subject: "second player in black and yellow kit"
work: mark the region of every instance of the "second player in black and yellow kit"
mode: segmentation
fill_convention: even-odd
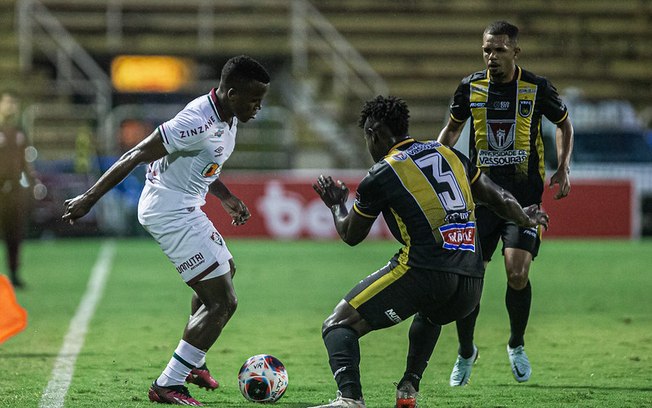
[[[465,316],[477,306],[481,295],[484,271],[476,233],[474,198],[487,203],[498,213],[522,226],[547,225],[548,217],[535,206],[523,209],[512,195],[485,176],[462,154],[435,141],[418,142],[408,136],[408,109],[406,103],[397,98],[380,96],[365,103],[359,120],[369,152],[376,163],[359,185],[352,212],[345,205],[349,192],[344,184],[321,175],[313,186],[332,213],[338,234],[348,245],[356,245],[366,237],[377,217],[382,214],[394,236],[402,245],[397,254],[383,267],[365,278],[344,297],[324,323],[322,334],[329,356],[329,362],[338,386],[338,397],[332,402],[319,407],[364,407],[359,372],[360,353],[358,339],[369,332],[391,326],[416,314],[410,329],[410,349],[408,353],[406,372],[397,389],[397,407],[415,407],[421,371],[430,356],[414,355],[413,349],[429,349],[418,343],[425,342],[434,347],[439,334],[440,326]]]
[[[469,149],[471,160],[494,182],[509,191],[525,206],[541,203],[545,179],[544,148],[542,136],[542,118],[546,117],[557,126],[556,135],[558,167],[550,180],[550,185],[559,184],[555,199],[564,198],[570,192],[569,167],[573,141],[573,129],[566,107],[549,81],[517,66],[515,62],[520,51],[517,27],[505,21],[498,21],[489,25],[483,33],[482,50],[486,68],[463,79],[456,91],[450,109],[451,117],[437,139],[447,146],[455,146],[467,118],[471,127]],[[541,240],[541,230],[536,228],[524,228],[504,219],[486,207],[479,204],[477,211],[478,231],[485,264],[489,262],[501,239],[503,243],[504,262],[508,282],[505,301],[510,320],[510,335],[507,345],[507,352],[514,377],[519,382],[528,381],[532,367],[524,350],[524,337],[530,312],[532,292],[529,277],[530,263],[537,256]],[[473,313],[457,323],[459,345],[459,354],[450,377],[450,386],[462,386],[469,382],[472,366],[479,352],[474,343],[474,327],[479,311],[478,307]]]
[[[469,157],[497,184],[507,189],[524,205],[541,203],[545,177],[544,148],[542,136],[542,117],[544,116],[555,124],[563,122],[569,117],[567,110],[556,90],[546,79],[516,66],[513,79],[505,84],[492,81],[488,70],[479,71],[463,79],[456,91],[450,108],[452,121],[463,123],[471,117],[470,127]]]

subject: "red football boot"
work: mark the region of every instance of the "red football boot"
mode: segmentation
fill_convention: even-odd
[[[197,368],[193,368],[190,373],[186,378],[186,382],[195,384],[201,388],[204,388],[208,390],[214,390],[219,387],[219,383],[212,377],[205,363],[202,367]]]
[[[149,390],[148,397],[153,402],[178,405],[195,406],[203,406],[203,404],[193,398],[186,387],[181,385],[176,386],[162,387],[153,382]]]

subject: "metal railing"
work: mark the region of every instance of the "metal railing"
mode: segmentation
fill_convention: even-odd
[[[351,100],[350,96],[364,100],[379,94],[385,94],[389,91],[386,82],[360,54],[316,8],[308,0],[292,0],[291,23],[292,74],[294,83],[292,98],[295,112],[304,116],[312,130],[329,146],[346,167],[359,167],[361,162],[360,146],[347,133],[347,127],[342,125],[337,115],[325,102],[323,96],[314,89],[315,76],[310,67],[319,64],[322,74],[332,75],[330,97],[335,104],[346,104]],[[338,106],[341,112],[350,106]]]
[[[112,89],[109,77],[88,53],[79,44],[52,13],[39,0],[20,0],[17,4],[17,11],[16,16],[19,35],[19,59],[21,70],[26,71],[32,68],[35,48],[43,53],[56,68],[56,85],[59,92],[66,94],[75,93],[92,97],[98,118],[98,123],[102,123],[111,108],[112,102]]]

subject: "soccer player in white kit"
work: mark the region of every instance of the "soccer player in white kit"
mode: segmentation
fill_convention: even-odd
[[[236,309],[237,299],[232,283],[235,267],[231,254],[221,236],[200,207],[205,204],[205,196],[209,192],[218,197],[235,225],[243,225],[251,217],[247,206],[220,181],[219,175],[224,164],[234,150],[238,122],[246,122],[255,117],[269,88],[270,78],[264,67],[252,58],[242,55],[228,60],[222,69],[219,87],[190,102],[172,119],[162,124],[144,140],[127,152],[86,192],[65,202],[64,220],[71,222],[85,215],[102,196],[120,182],[139,164],[149,162],[145,185],[139,201],[138,220],[159,244],[182,278],[194,291],[191,306],[191,315],[181,340],[167,366],[149,388],[149,399],[154,402],[198,406],[203,405],[190,395],[183,383],[190,382],[207,389],[216,389],[218,385],[206,367],[205,356]]]

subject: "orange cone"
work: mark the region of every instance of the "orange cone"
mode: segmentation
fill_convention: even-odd
[[[6,276],[0,274],[0,344],[12,336],[23,330],[27,324],[27,312],[17,303],[13,288],[10,282]]]

